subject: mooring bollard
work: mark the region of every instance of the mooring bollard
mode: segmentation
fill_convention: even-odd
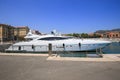
[[[81,43],[78,43],[79,47],[80,50],[81,48]]]
[[[52,56],[52,44],[50,42],[48,46],[49,51],[48,52],[49,56]]]
[[[63,42],[63,46],[65,52],[65,44]]]
[[[21,46],[18,46],[18,50],[20,51],[21,50]]]
[[[32,44],[32,48],[35,53],[35,46],[33,45]]]

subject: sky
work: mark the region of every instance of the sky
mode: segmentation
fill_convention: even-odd
[[[28,26],[30,29],[39,30],[40,32],[47,33],[54,29],[62,33],[89,33],[94,32],[97,30],[108,30],[116,28],[120,28],[120,0],[0,0],[0,23],[4,24],[8,24],[14,26]]]

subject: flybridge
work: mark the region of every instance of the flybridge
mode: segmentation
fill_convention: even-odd
[[[44,35],[40,35],[34,34],[33,35],[32,30],[29,30],[28,34],[23,38],[27,39],[31,39],[32,40],[40,37],[47,36],[45,37],[50,36],[60,36],[62,35],[55,30],[51,31],[51,34]]]
[[[33,34],[31,30],[29,30],[28,34],[23,38],[28,39],[35,39],[39,37],[41,35]]]
[[[51,33],[52,35],[61,36],[61,34],[55,30],[51,31]]]

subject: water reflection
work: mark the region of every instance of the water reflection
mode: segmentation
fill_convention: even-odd
[[[120,54],[120,43],[118,42],[114,42],[112,43],[104,48],[105,49],[102,49],[103,54]],[[88,55],[91,56],[91,54],[94,58],[94,56],[97,57],[95,54],[97,53],[95,52],[65,52],[58,54],[62,57],[87,57]]]
[[[120,54],[120,42],[114,42],[112,43],[104,48],[105,49],[102,49],[105,54]]]

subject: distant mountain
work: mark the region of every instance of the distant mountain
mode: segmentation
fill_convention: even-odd
[[[94,33],[98,33],[102,34],[108,32],[113,32],[117,31],[120,32],[120,28],[116,28],[118,29],[106,30],[98,30]]]
[[[99,30],[94,33],[102,33],[109,32],[109,30]]]
[[[116,29],[112,29],[111,31],[120,31],[120,28]]]

